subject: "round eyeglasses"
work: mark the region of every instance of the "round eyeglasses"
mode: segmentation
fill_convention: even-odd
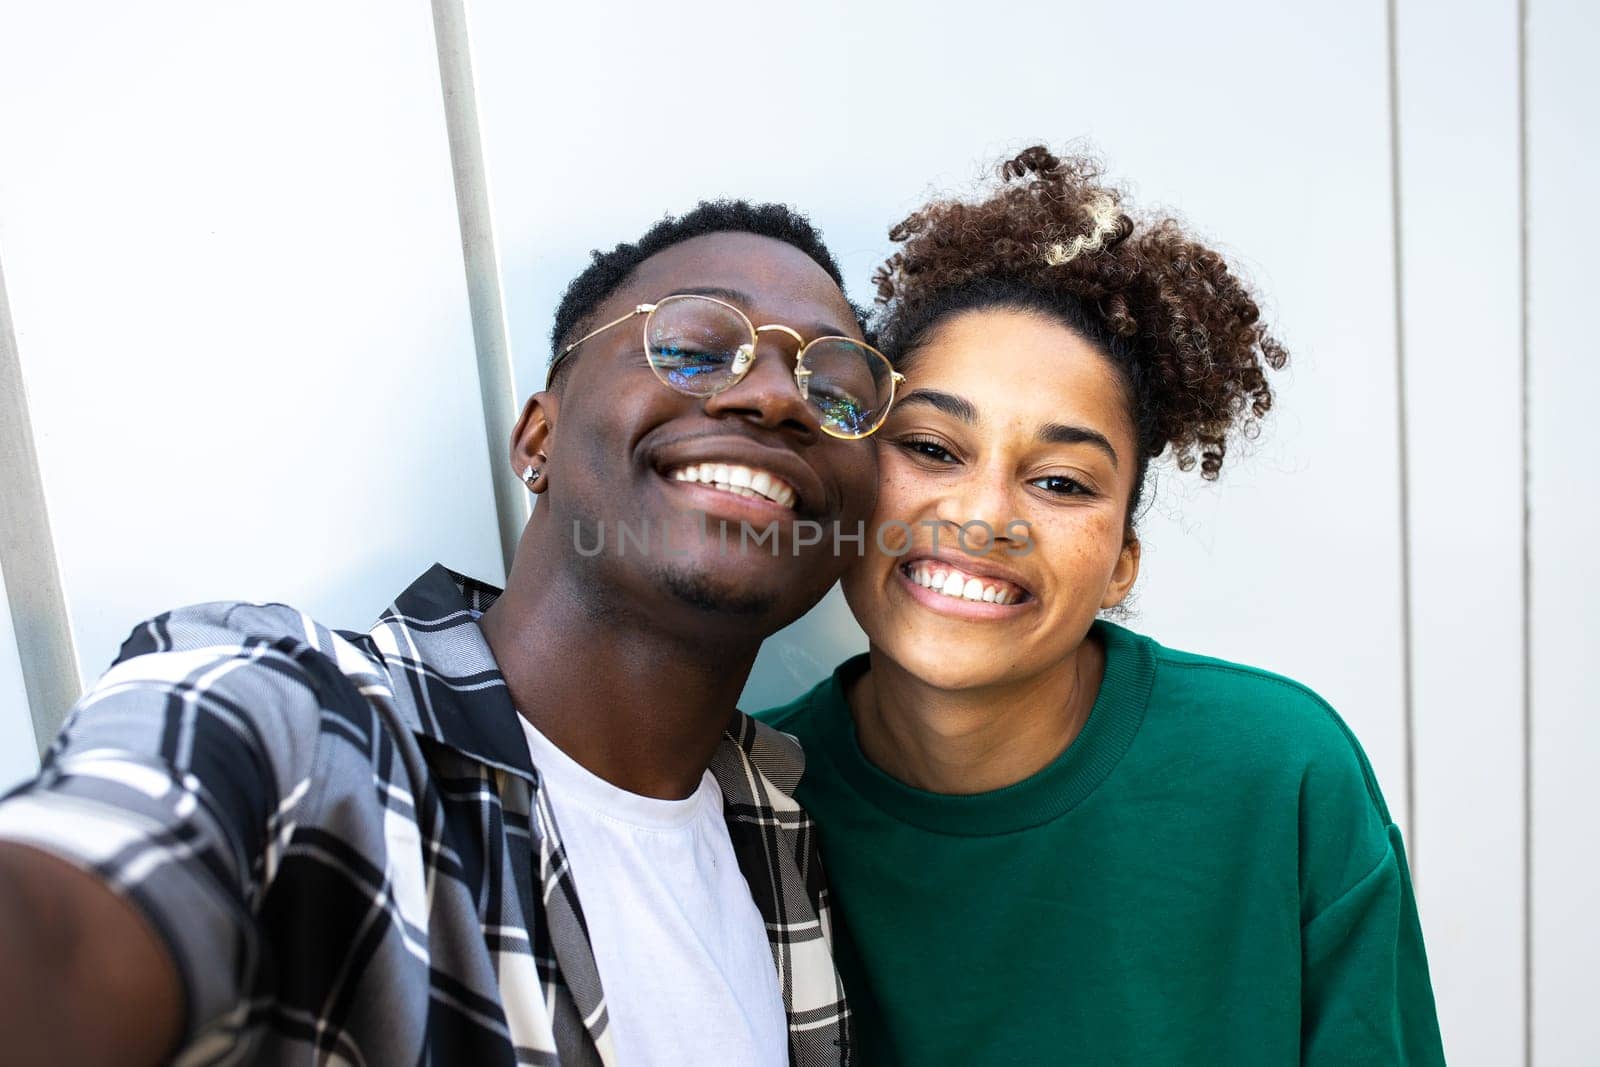
[[[759,334],[775,331],[792,336],[799,346],[793,371],[797,388],[818,417],[821,429],[831,437],[861,440],[883,425],[903,376],[893,370],[886,356],[868,344],[840,336],[817,337],[807,342],[792,328],[774,323],[756,327],[740,309],[718,298],[681,293],[652,304],[643,304],[567,345],[549,369],[552,380],[558,365],[586,340],[643,313],[645,354],[657,379],[678,392],[701,398],[717,395],[738,383],[754,365]]]

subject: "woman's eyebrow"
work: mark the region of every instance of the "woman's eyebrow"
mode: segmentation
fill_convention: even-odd
[[[909,405],[923,404],[970,425],[978,423],[978,414],[974,405],[963,397],[932,389],[921,388],[914,390],[898,400],[896,406],[902,409]]]
[[[1108,456],[1115,469],[1119,464],[1118,455],[1106,436],[1097,431],[1083,427],[1056,423],[1047,423],[1038,430],[1037,437],[1041,442],[1049,444],[1090,444],[1103,451]]]

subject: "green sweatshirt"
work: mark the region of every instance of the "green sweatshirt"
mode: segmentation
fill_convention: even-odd
[[[819,824],[823,857],[836,901],[839,964],[854,1013],[858,1063],[977,1067],[990,1064],[1269,1065],[1440,1064],[1443,1056],[1417,912],[1403,847],[1363,751],[1335,711],[1304,686],[1265,672],[1175,651],[1112,624],[1095,623],[1108,656],[1101,690],[1082,733],[1060,757],[1033,777],[999,791],[965,797],[927,793],[893,780],[863,757],[843,693],[868,664],[858,656],[805,696],[760,716],[804,743],[808,764],[796,796]]]

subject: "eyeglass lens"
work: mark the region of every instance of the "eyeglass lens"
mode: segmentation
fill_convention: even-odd
[[[751,357],[752,333],[748,320],[733,308],[705,297],[681,296],[662,300],[647,321],[646,338],[648,358],[658,377],[668,386],[692,396],[711,396],[728,387],[744,370],[744,363]],[[875,430],[892,393],[892,372],[886,360],[866,347],[844,339],[822,339],[805,350],[808,399],[826,430],[838,436],[857,437]]]

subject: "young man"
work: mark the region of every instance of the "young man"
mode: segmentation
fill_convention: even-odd
[[[552,385],[529,400],[511,440],[511,460],[540,502],[526,528],[504,594],[435,566],[404,591],[368,635],[333,631],[282,605],[215,603],[170,612],[135,629],[113,667],[75,709],[39,777],[0,804],[0,1018],[7,1063],[336,1062],[355,1064],[822,1064],[848,1059],[847,1012],[831,957],[828,903],[809,820],[790,798],[802,764],[798,747],[734,708],[761,640],[812,607],[844,569],[834,532],[855,533],[872,510],[877,471],[867,423],[846,418],[828,369],[882,371],[816,232],[785,208],[710,203],[602,256],[571,285],[557,315]],[[892,403],[892,374],[885,394],[859,401],[855,414]]]

